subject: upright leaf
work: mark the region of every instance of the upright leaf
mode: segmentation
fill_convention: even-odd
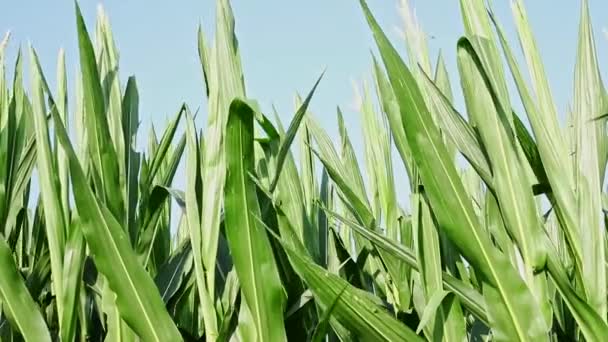
[[[0,239],[0,303],[2,303],[2,309],[6,315],[27,341],[51,341],[50,334],[39,308],[30,295],[26,286],[14,263],[13,257],[10,248],[3,239]]]
[[[599,72],[594,40],[590,19],[588,1],[582,0],[581,16],[574,89],[574,117],[576,149],[575,156],[576,160],[575,181],[578,198],[578,225],[581,237],[582,265],[582,270],[587,298],[594,309],[606,322],[606,310],[607,306],[606,291],[605,242],[605,222],[601,208],[602,181],[604,177],[605,167],[605,155],[606,147],[604,143],[606,136],[604,121],[594,119],[603,113],[605,90]]]
[[[85,176],[71,144],[67,134],[58,117],[55,115],[55,128],[58,139],[68,157],[70,164],[70,176],[72,181],[74,200],[81,220],[83,233],[98,269],[106,278],[111,289],[116,295],[116,304],[121,316],[141,338],[152,341],[182,341],[181,336],[166,310],[163,302],[153,281],[140,264],[129,243],[125,230],[109,210],[93,193]]]
[[[77,23],[83,91],[85,125],[88,138],[88,146],[94,170],[97,190],[101,198],[119,222],[123,222],[124,214],[123,196],[116,195],[121,194],[119,176],[119,168],[116,151],[113,143],[106,113],[106,107],[99,73],[95,58],[95,53],[79,7],[76,2],[76,19]]]
[[[57,170],[50,144],[48,123],[47,123],[41,72],[37,58],[32,48],[30,48],[31,66],[31,73],[33,93],[32,100],[35,129],[37,153],[37,168],[40,176],[41,194],[44,207],[46,233],[48,240],[51,259],[51,274],[53,281],[53,290],[57,298],[63,298],[63,260],[65,241],[66,224],[60,194],[59,182]],[[63,302],[58,300],[57,305],[59,317],[63,315]]]
[[[474,268],[482,274],[486,287],[498,293],[499,301],[487,305],[489,309],[507,313],[508,319],[493,327],[496,336],[501,340],[507,339],[524,341],[541,340],[546,332],[546,327],[533,296],[522,280],[502,253],[493,248],[490,240],[481,229],[463,185],[447,151],[441,140],[438,129],[432,121],[415,80],[376,22],[365,2],[360,1],[379,49],[397,98],[407,139],[420,172],[420,176],[439,226]]]
[[[225,223],[227,239],[231,249],[234,265],[241,284],[241,290],[254,321],[259,341],[277,341],[286,340],[285,330],[282,323],[283,301],[283,292],[271,247],[263,227],[259,227],[255,217],[260,217],[260,210],[255,189],[255,184],[249,180],[249,173],[254,171],[253,127],[254,119],[253,110],[245,103],[237,99],[231,103],[226,132],[226,184],[224,189],[225,199]]]

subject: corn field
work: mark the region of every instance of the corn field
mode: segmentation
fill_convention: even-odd
[[[138,88],[135,77],[119,78],[118,53],[106,14],[100,12],[93,30],[89,30],[76,3],[75,12],[80,64],[73,93],[69,95],[64,53],[59,51],[55,89],[51,89],[33,46],[17,54],[16,61],[7,61],[9,34],[0,45],[0,341],[575,341],[608,341],[606,219],[608,194],[603,190],[608,159],[606,124],[608,96],[601,79],[587,0],[582,0],[572,102],[567,113],[558,113],[522,0],[511,1],[521,61],[493,13],[483,0],[459,0],[465,35],[456,42],[457,75],[449,75],[442,56],[429,56],[426,36],[408,3],[404,0],[406,51],[397,51],[363,0],[359,3],[377,46],[370,60],[372,82],[365,85],[360,100],[363,150],[359,161],[341,112],[337,111],[339,134],[336,143],[307,109],[322,75],[304,98],[297,97],[295,113],[287,129],[247,95],[236,36],[234,18],[228,0],[218,0],[213,40],[199,29],[197,44],[207,100],[205,128],[198,127],[188,104],[176,105],[177,111],[160,134],[151,130],[145,152],[136,142],[140,122]],[[453,86],[460,85],[466,108],[460,113],[454,106]],[[395,178],[408,176],[410,193],[396,187]],[[185,189],[172,186],[175,177],[185,177]],[[523,112],[516,112],[514,103],[523,103]],[[28,65],[29,80],[24,81],[24,65]],[[507,93],[511,81],[518,93]],[[407,174],[398,174],[396,166],[402,166]],[[408,206],[398,204],[405,195]]]

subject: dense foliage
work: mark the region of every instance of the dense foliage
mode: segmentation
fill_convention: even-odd
[[[139,98],[135,77],[121,83],[118,72],[118,54],[106,16],[100,11],[93,41],[76,5],[80,68],[73,101],[69,101],[64,55],[60,52],[55,89],[50,89],[34,49],[29,47],[29,89],[24,89],[22,53],[17,56],[10,82],[4,66],[8,37],[0,44],[0,339],[4,341],[178,341],[183,340],[230,341],[336,340],[345,341],[482,341],[608,340],[604,177],[608,156],[608,140],[605,129],[606,93],[599,72],[587,1],[582,0],[573,103],[563,121],[557,111],[522,1],[513,0],[512,9],[527,76],[494,16],[483,0],[460,0],[465,36],[457,42],[457,66],[467,113],[455,110],[450,79],[441,55],[433,67],[424,35],[406,1],[404,7],[407,64],[382,31],[364,1],[360,5],[379,49],[372,61],[375,95],[366,85],[360,102],[364,167],[358,161],[339,109],[339,144],[335,143],[307,110],[318,82],[299,104],[287,131],[247,97],[229,0],[218,0],[215,37],[211,42],[199,29],[198,44],[208,103],[206,130],[198,130],[189,107],[184,103],[160,136],[151,131],[145,153],[136,146]],[[394,163],[403,163],[411,187],[407,208],[398,204],[405,190],[396,188]],[[187,187],[178,190],[171,185],[182,164]],[[508,94],[507,85],[511,76],[519,94]],[[512,102],[522,102],[524,113],[514,113]],[[299,162],[291,153],[299,147]]]

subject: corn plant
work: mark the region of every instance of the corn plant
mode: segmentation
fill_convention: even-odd
[[[199,27],[197,41],[207,104],[205,129],[198,128],[195,114],[183,103],[159,136],[152,127],[145,150],[136,143],[140,120],[138,86],[134,76],[121,83],[118,53],[106,14],[101,10],[92,36],[76,4],[80,70],[74,78],[75,93],[69,95],[64,52],[59,52],[55,89],[50,88],[34,48],[17,55],[9,82],[5,66],[9,35],[0,44],[0,337],[1,341],[286,341],[425,341],[603,341],[608,339],[606,281],[604,173],[608,159],[608,143],[605,130],[606,95],[600,75],[587,1],[582,0],[573,103],[564,120],[558,113],[522,0],[512,1],[513,14],[528,79],[492,10],[481,0],[459,0],[465,35],[456,43],[458,78],[466,106],[461,114],[454,106],[453,83],[441,55],[432,64],[425,35],[407,1],[401,0],[407,62],[389,41],[364,0],[359,3],[378,48],[371,60],[372,83],[365,82],[358,100],[364,150],[355,151],[341,109],[337,108],[338,142],[334,142],[308,109],[322,74],[304,98],[296,96],[296,110],[287,128],[247,96],[232,11],[228,0],[218,0],[214,37],[210,40]],[[408,176],[409,193],[396,186],[396,177]],[[28,90],[23,83],[23,59],[29,58]],[[177,189],[171,184],[176,176],[185,176],[186,189]],[[518,95],[507,93],[509,78],[514,82]],[[523,104],[522,114],[513,109],[516,100]],[[396,164],[403,165],[406,175],[398,174]]]

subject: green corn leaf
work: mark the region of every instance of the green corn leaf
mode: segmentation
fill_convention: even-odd
[[[472,41],[462,38],[458,45],[458,61],[466,103],[470,114],[478,125],[481,139],[488,152],[488,158],[492,166],[495,182],[495,194],[500,206],[505,226],[516,242],[525,265],[523,269],[526,282],[535,295],[547,324],[550,322],[551,310],[544,283],[545,277],[535,276],[535,270],[542,269],[546,260],[546,252],[541,241],[544,234],[536,206],[526,163],[520,148],[516,142],[513,130],[513,116],[508,101],[501,92],[501,84],[505,82],[500,77],[498,62],[492,55],[492,40],[475,37]]]
[[[370,184],[375,184],[377,195],[373,196],[375,204],[375,214],[376,220],[383,221],[387,228],[386,235],[395,241],[399,239],[399,211],[393,173],[393,167],[390,144],[391,140],[387,120],[377,114],[372,103],[366,83],[363,90],[362,109],[363,130],[365,145],[365,152],[368,174],[371,179]],[[403,296],[403,304],[407,303],[405,292],[409,290],[407,284],[407,269],[403,263],[380,251],[380,255],[395,286],[392,290],[395,301],[401,306]]]
[[[563,132],[559,125],[558,116],[539,51],[530,26],[524,6],[522,1],[513,1],[512,6],[513,16],[517,25],[520,46],[528,66],[528,72],[536,99],[536,106],[529,95],[519,71],[502,30],[493,16],[491,18],[496,26],[500,41],[506,56],[526,110],[531,125],[538,142],[539,147],[541,151],[543,162],[554,180],[556,192],[560,192],[559,196],[563,197],[567,193],[565,187],[570,191],[573,187],[573,173],[571,168],[560,166],[567,162],[567,146]],[[556,184],[559,177],[561,185]]]
[[[312,342],[322,342],[328,334],[330,326],[330,321],[331,315],[338,303],[341,295],[346,290],[347,286],[345,286],[343,290],[342,290],[331,304],[325,311],[319,321],[319,323],[315,329],[311,339]]]
[[[23,90],[21,49],[19,51],[16,59],[13,83],[13,93],[10,99],[6,99],[4,119],[6,120],[6,124],[2,131],[0,142],[0,161],[3,165],[0,169],[0,186],[3,190],[3,201],[0,205],[0,222],[4,222],[4,227],[9,230],[13,225],[18,211],[22,203],[21,198],[23,191],[24,181],[29,181],[31,174],[31,164],[23,164],[23,159],[30,155],[32,144],[25,144],[31,139],[28,127],[31,120],[29,107],[26,107],[26,97]],[[28,142],[33,143],[33,139]]]
[[[318,303],[327,310],[333,305],[331,316],[350,331],[363,340],[382,341],[421,341],[423,340],[405,325],[394,318],[382,308],[378,306],[378,302],[370,298],[375,298],[368,293],[354,287],[337,275],[330,273],[314,263],[306,253],[302,252],[302,248],[293,248],[285,241],[271,232],[283,247],[289,258],[290,262],[300,277],[306,282]],[[291,232],[285,231],[290,235],[294,234],[292,229]],[[264,223],[258,220],[262,226]]]
[[[538,268],[543,266],[544,258],[543,252],[535,239],[540,239],[541,233],[540,222],[537,214],[530,183],[527,178],[519,158],[511,123],[512,119],[510,109],[503,107],[495,90],[495,86],[473,47],[466,39],[462,39],[459,44],[458,55],[463,90],[469,111],[479,128],[481,139],[487,150],[494,176],[494,184],[498,201],[503,211],[506,225],[510,232],[517,242],[527,267],[527,281],[531,282],[532,268]],[[487,41],[477,40],[476,46],[486,46]],[[484,52],[488,47],[480,49]]]
[[[396,240],[398,237],[397,225],[398,211],[398,207],[393,174],[393,166],[390,147],[390,137],[388,128],[383,118],[378,115],[373,106],[366,83],[364,87],[362,114],[364,140],[366,147],[366,158],[369,162],[367,171],[371,178],[374,178],[378,194],[378,207],[382,209],[375,215],[379,221],[382,216],[388,230],[387,235],[391,238]]]
[[[55,129],[60,143],[67,155],[70,163],[70,174],[73,187],[73,195],[80,218],[83,234],[92,253],[97,267],[106,278],[109,286],[116,295],[116,304],[121,316],[140,337],[152,341],[182,341],[181,336],[164,307],[163,302],[153,281],[138,262],[135,254],[132,250],[125,232],[117,220],[112,214],[96,197],[92,192],[60,119],[55,114]]]
[[[311,149],[323,165],[328,174],[337,186],[348,205],[351,207],[352,213],[363,225],[371,225],[375,220],[363,187],[363,183],[357,162],[353,160],[354,156],[354,152],[346,135],[342,134],[343,142],[343,152],[346,156],[343,161],[338,155],[327,133],[313,120],[309,120],[310,131],[318,147],[318,151],[314,149]],[[345,133],[344,129],[341,130]]]
[[[493,189],[493,178],[491,169],[485,155],[485,152],[480,145],[474,130],[456,110],[451,104],[449,100],[433,81],[425,73],[420,82],[421,88],[426,92],[429,99],[429,108],[435,112],[438,125],[442,128],[443,135],[449,139],[469,162],[486,184]]]
[[[12,323],[21,333],[26,341],[51,341],[50,334],[39,308],[30,295],[15,265],[11,250],[4,240],[0,238],[0,301],[2,304],[2,309]]]
[[[15,199],[19,196],[22,196],[27,193],[26,191],[30,183],[33,169],[35,164],[36,164],[37,154],[36,142],[35,137],[31,137],[26,144],[22,153],[22,156],[14,176],[13,186],[11,191],[15,200],[11,200],[10,206],[8,210],[6,222],[12,222],[22,204],[19,200]]]
[[[552,278],[556,284],[557,288],[568,307],[571,311],[586,339],[590,341],[601,341],[608,338],[608,327],[603,317],[599,315],[595,312],[595,308],[581,298],[573,288],[568,280],[568,276],[555,251],[551,248],[549,248],[547,267]]]
[[[605,239],[605,224],[601,210],[601,197],[604,174],[606,165],[605,156],[605,143],[606,135],[604,122],[593,119],[602,113],[605,91],[598,68],[598,64],[590,18],[588,1],[584,0],[581,5],[581,15],[576,67],[575,68],[574,101],[575,155],[576,166],[575,173],[575,181],[578,198],[578,225],[580,233],[582,260],[582,271],[585,290],[587,298],[592,307],[606,320],[606,311],[607,307],[606,288],[605,243],[599,243]]]
[[[497,245],[510,260],[512,264],[516,264],[517,260],[516,248],[507,231],[504,226],[504,222],[500,212],[500,209],[496,200],[491,193],[487,192],[485,195],[485,201],[483,211],[485,227],[491,235]]]
[[[492,247],[490,240],[479,228],[479,224],[465,190],[448,153],[441,140],[438,129],[432,121],[415,80],[376,22],[364,1],[360,1],[380,51],[391,83],[397,96],[407,138],[417,165],[420,170],[420,176],[439,226],[474,268],[481,273],[488,285],[499,293],[501,300],[488,307],[505,308],[508,313],[507,325],[494,327],[498,335],[504,334],[514,340],[528,341],[541,339],[548,329],[540,316],[539,309],[533,296],[519,276],[503,255]]]
[[[436,313],[440,308],[441,303],[445,299],[449,292],[443,290],[439,290],[434,293],[429,299],[427,303],[423,313],[421,317],[420,322],[416,330],[416,333],[420,333],[424,327],[428,325],[431,319]]]
[[[409,5],[409,1],[405,0],[400,2],[399,7],[400,12],[404,25],[404,34],[406,42],[407,54],[411,65],[420,65],[424,72],[431,73],[431,65],[428,47],[427,37],[420,24],[413,8]]]
[[[270,244],[264,230],[258,227],[253,215],[260,216],[260,211],[255,191],[255,185],[249,181],[248,173],[254,171],[253,131],[254,115],[253,110],[245,103],[238,99],[231,102],[226,133],[226,170],[227,174],[225,188],[225,223],[227,239],[231,249],[234,265],[241,284],[241,289],[255,325],[257,338],[261,341],[278,341],[286,339],[284,327],[282,323],[283,301],[284,301],[280,279]]]
[[[126,170],[127,166],[124,162],[128,146],[124,139],[123,128],[124,124],[122,121],[124,114],[122,110],[121,84],[118,72],[118,52],[115,45],[113,35],[110,27],[109,20],[102,7],[98,7],[96,40],[99,46],[96,52],[100,53],[99,70],[99,75],[106,104],[106,111],[105,115],[107,119],[109,131],[118,160],[120,188],[125,189],[126,185]],[[126,202],[126,193],[123,193]]]
[[[339,107],[337,109],[338,127],[341,140],[341,160],[343,167],[342,169],[338,169],[344,174],[345,179],[349,181],[352,185],[353,189],[360,198],[370,207],[361,170],[359,166],[354,148],[352,145],[348,132],[345,125],[343,115]]]
[[[372,226],[375,221],[375,219],[371,210],[365,202],[349,185],[343,177],[341,173],[338,169],[334,168],[328,160],[322,157],[320,153],[313,150],[313,152],[321,162],[334,182],[335,182],[342,193],[347,203],[351,206],[353,215],[365,226]]]
[[[64,341],[70,341],[75,339],[76,333],[78,312],[79,300],[82,283],[83,266],[85,259],[86,245],[80,225],[79,219],[74,219],[71,225],[71,235],[66,243],[63,262],[63,283],[65,287],[62,300],[64,309],[61,325],[61,339]]]
[[[159,144],[152,155],[150,162],[149,170],[146,182],[148,186],[152,186],[156,176],[160,170],[163,161],[167,160],[167,155],[176,133],[178,125],[182,117],[185,110],[185,105],[182,105],[180,109],[173,120],[171,120],[164,132]]]
[[[48,123],[46,117],[41,73],[33,48],[30,48],[32,85],[33,91],[33,119],[35,126],[35,130],[37,153],[37,168],[40,175],[39,181],[41,186],[41,193],[44,206],[45,224],[49,245],[53,283],[53,289],[57,298],[63,298],[63,260],[65,241],[66,223],[61,201],[57,170],[50,144]],[[63,303],[60,299],[57,303],[59,317],[63,317]]]
[[[275,173],[269,189],[272,193],[277,185],[282,168],[292,143],[296,135],[301,122],[304,118],[313,95],[324,74],[324,71],[319,77],[304,101],[296,112],[284,137],[281,142],[277,156],[277,159],[275,169]]]
[[[404,262],[414,269],[418,271],[419,265],[414,252],[413,252],[406,247],[398,244],[372,230],[364,228],[356,223],[346,219],[326,208],[322,208],[328,215],[344,223],[347,227],[352,229],[371,242],[378,248],[383,250]],[[468,310],[472,312],[475,316],[485,322],[487,322],[484,300],[482,296],[475,290],[458,279],[443,271],[442,278],[443,286],[446,291],[451,291],[457,295]]]
[[[68,121],[68,104],[67,83],[67,79],[65,67],[65,54],[63,50],[60,50],[58,59],[57,74],[57,89],[55,106],[65,126],[65,127],[69,129]],[[67,159],[64,153],[61,149],[57,149],[57,168],[60,191],[60,195],[64,218],[69,218],[69,167]]]
[[[496,96],[503,107],[506,107],[508,103],[508,95],[503,66],[500,62],[500,57],[485,4],[483,0],[460,0],[460,5],[462,18],[465,28],[465,34],[468,39],[474,41],[481,41],[484,43],[476,46],[477,52],[486,65],[488,76],[492,78],[492,83],[495,88]],[[506,113],[508,117],[512,113]]]
[[[161,266],[157,275],[155,278],[155,282],[158,288],[162,298],[165,303],[168,303],[171,298],[175,295],[186,278],[187,274],[192,267],[192,248],[190,243],[185,243],[178,252],[173,255],[166,263]]]
[[[156,239],[159,237],[161,215],[170,196],[169,192],[162,186],[155,186],[149,195],[148,202],[148,206],[145,210],[141,218],[140,228],[142,231],[140,235],[136,249],[138,254],[142,255],[144,267],[148,267]]]
[[[429,207],[422,194],[414,194],[413,198],[415,211],[412,224],[414,240],[414,246],[416,251],[420,280],[423,287],[424,298],[426,302],[419,329],[430,323],[426,333],[429,339],[436,340],[442,338],[449,341],[462,341],[465,337],[465,330],[462,313],[457,303],[453,306],[448,302],[432,311],[432,317],[425,318],[425,314],[430,315],[427,311],[429,306],[434,305],[433,300],[439,292],[443,291],[442,278],[442,262],[439,236]],[[423,317],[429,321],[423,324]]]
[[[301,132],[300,155],[301,165],[300,163],[301,176],[303,195],[303,199],[307,221],[313,229],[311,229],[312,233],[316,235],[306,240],[311,242],[313,246],[309,249],[319,263],[323,265],[327,265],[327,230],[324,224],[323,219],[320,215],[321,213],[314,203],[318,197],[323,195],[319,190],[317,182],[315,163],[313,153],[310,147],[312,139],[308,126],[305,124]]]
[[[433,82],[449,102],[449,103],[453,103],[453,95],[450,82],[448,73],[443,56],[440,51],[437,59],[434,78]],[[443,139],[448,147],[451,154],[456,154],[456,148],[449,139]],[[446,133],[442,128],[442,134]]]
[[[122,100],[122,119],[124,139],[126,148],[124,164],[125,166],[125,197],[127,202],[126,209],[126,217],[127,227],[130,227],[129,234],[131,241],[135,241],[136,235],[136,212],[139,195],[138,190],[138,178],[140,166],[141,155],[135,151],[136,137],[138,125],[139,97],[136,81],[134,77],[130,77],[127,82],[125,93]]]
[[[88,146],[94,169],[98,174],[96,188],[102,199],[119,222],[123,222],[124,215],[123,195],[120,189],[119,168],[116,151],[113,143],[106,113],[106,107],[99,73],[95,58],[95,53],[84,22],[79,6],[75,2],[80,56],[80,64],[82,76],[84,114],[88,139]]]
[[[451,103],[453,102],[453,95],[450,81],[449,76],[443,55],[440,50],[437,60],[435,71],[434,83],[447,100]]]
[[[318,255],[318,249],[316,246],[317,237],[316,236],[317,227],[313,225],[305,214],[305,205],[303,181],[299,173],[294,159],[292,153],[288,151],[284,158],[282,165],[282,176],[278,179],[277,187],[274,194],[270,198],[283,203],[281,209],[293,224],[295,230],[299,240],[304,243],[312,255]],[[284,141],[289,133],[284,132],[279,120],[277,120],[278,133]],[[278,160],[270,168],[272,173],[278,166]],[[296,104],[300,110],[302,105]]]
[[[576,262],[580,269],[582,261],[582,256],[579,233],[576,228],[576,220],[577,214],[575,193],[573,193],[573,174],[569,168],[563,166],[568,163],[566,146],[559,128],[549,89],[544,76],[543,67],[538,56],[529,28],[520,27],[520,38],[530,69],[538,100],[534,101],[524,81],[518,66],[501,27],[494,21],[500,40],[510,68],[536,139],[537,148],[533,158],[542,164],[542,168],[531,164],[539,182],[546,182],[551,186],[552,194],[563,218],[564,230]],[[525,139],[529,142],[527,131],[518,118],[514,115],[514,126],[516,134],[529,160],[532,155],[526,149]],[[516,15],[519,26],[527,25],[527,23],[519,23],[522,19]],[[517,11],[523,11],[523,7],[519,3]]]
[[[381,105],[382,110],[385,114],[397,149],[408,174],[411,188],[415,188],[415,183],[417,178],[416,167],[411,155],[411,150],[407,142],[404,130],[401,124],[401,119],[398,104],[395,95],[387,77],[375,58],[373,58],[374,69],[374,73],[379,101]]]
[[[186,134],[187,140],[186,181],[187,188],[192,190],[185,193],[186,215],[186,220],[189,234],[192,245],[192,250],[194,261],[196,288],[202,308],[203,321],[208,341],[214,341],[219,335],[218,329],[217,316],[215,312],[212,298],[210,296],[206,281],[202,254],[201,217],[203,189],[201,170],[201,155],[199,143],[193,118],[187,110],[186,115],[187,130]]]
[[[214,48],[208,50],[208,60],[203,62],[203,67],[211,67],[205,72],[209,94],[207,128],[204,150],[201,154],[202,168],[202,179],[205,186],[202,201],[200,226],[202,230],[202,260],[206,270],[211,270],[215,268],[220,227],[220,214],[223,202],[222,194],[226,176],[225,153],[225,131],[230,105],[234,97],[245,97],[244,79],[241,64],[233,14],[229,1],[225,0],[219,0],[216,9],[216,24]],[[212,299],[215,295],[215,272],[206,272],[207,289]]]

